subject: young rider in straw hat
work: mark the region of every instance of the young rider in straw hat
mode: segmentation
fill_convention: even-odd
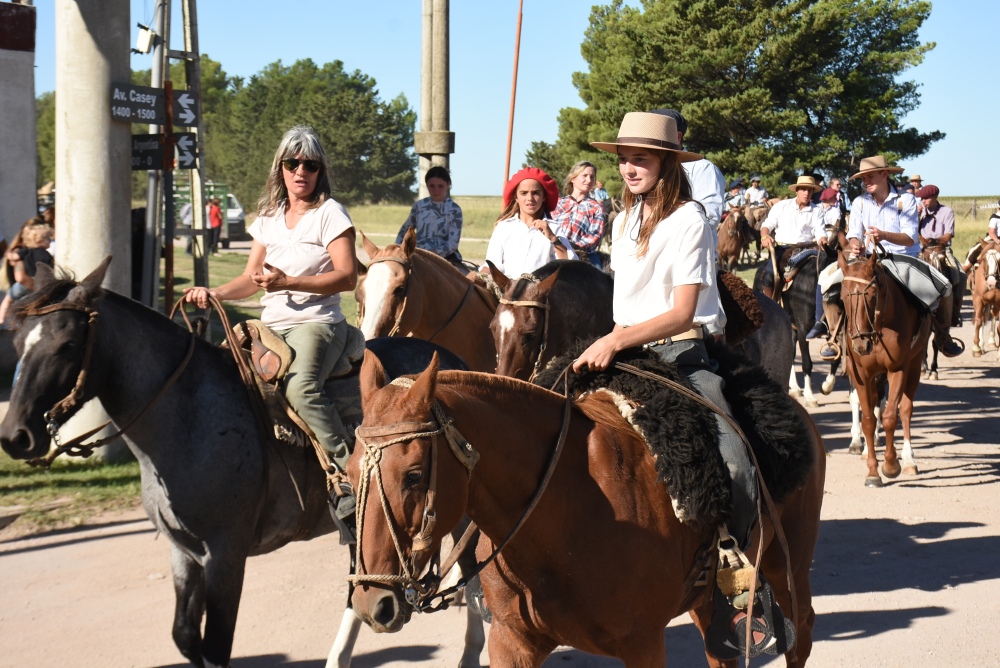
[[[902,173],[902,168],[889,165],[884,156],[874,156],[862,159],[859,171],[851,179],[862,179],[865,192],[854,200],[847,236],[853,253],[860,254],[863,249],[869,252],[879,243],[889,255],[881,261],[883,266],[915,296],[936,314],[934,326],[935,346],[944,356],[955,357],[963,351],[950,335],[953,296],[951,282],[934,268],[919,259],[917,200],[913,196],[899,190],[889,181],[889,174]],[[908,272],[907,266],[917,270]]]
[[[615,142],[593,142],[597,149],[617,153],[624,184],[624,211],[613,221],[611,266],[615,273],[613,304],[615,326],[612,332],[596,341],[573,363],[574,371],[606,369],[619,351],[643,345],[677,367],[707,399],[731,415],[720,377],[715,374],[704,343],[705,330],[710,324],[721,330],[725,320],[720,301],[715,266],[715,238],[701,205],[692,200],[691,187],[680,164],[702,156],[681,150],[673,117],[658,114],[634,112],[625,115]],[[717,416],[721,452],[732,477],[733,506],[728,529],[741,547],[747,545],[756,515],[756,482],[744,443],[726,421]],[[728,623],[713,628],[706,637],[722,638],[708,649],[718,656],[745,643]],[[783,624],[778,610],[776,624]],[[756,646],[751,652],[764,651]]]
[[[812,176],[799,176],[796,183],[787,187],[795,194],[795,199],[787,199],[776,203],[772,208],[761,230],[762,246],[771,249],[775,262],[765,263],[762,278],[762,291],[769,297],[774,297],[776,279],[774,272],[774,265],[781,265],[782,258],[788,247],[796,244],[814,242],[825,243],[825,235],[822,206],[812,203],[811,198],[813,193],[821,190]]]

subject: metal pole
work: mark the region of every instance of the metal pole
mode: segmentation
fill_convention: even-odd
[[[522,20],[523,0],[519,0],[519,7],[517,21],[512,87],[510,107],[509,120],[504,176],[504,185],[507,181],[510,173],[510,165],[512,138],[514,118],[518,70],[519,52]]]
[[[144,239],[141,302],[152,308],[156,308],[158,304],[159,262],[158,224],[159,202],[159,170],[149,170],[147,182],[146,226]],[[156,34],[151,72],[151,88],[161,88],[163,83],[163,72],[166,48],[163,38],[167,21],[166,17],[169,10],[169,0],[156,0],[154,28]],[[149,125],[150,134],[157,134],[161,131],[159,125]]]
[[[434,0],[433,13],[433,61],[432,65],[433,77],[433,98],[432,114],[434,131],[447,131],[450,126],[449,87],[449,0]],[[436,154],[431,159],[432,165],[449,168],[449,154]]]
[[[202,93],[200,77],[200,56],[198,38],[196,0],[183,0],[182,5],[185,52],[189,53],[186,62],[186,76],[189,89],[194,92],[197,121],[195,126],[197,154],[195,168],[190,170],[192,214],[192,253],[194,261],[194,283],[198,286],[208,286],[208,260],[206,239],[205,200],[204,186],[205,178],[204,145],[204,134],[202,110]],[[225,212],[228,203],[223,202],[221,211]],[[224,216],[223,226],[228,228],[228,221]]]

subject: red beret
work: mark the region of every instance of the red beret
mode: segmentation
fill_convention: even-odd
[[[839,195],[838,191],[832,188],[825,188],[821,193],[820,198],[820,202],[835,201],[838,199]]]
[[[555,210],[559,199],[559,189],[557,183],[542,169],[534,167],[527,167],[514,174],[506,184],[503,191],[503,201],[506,208],[514,199],[517,186],[525,179],[534,179],[540,183],[546,194],[545,204],[548,212]]]
[[[939,188],[934,185],[927,185],[915,191],[914,195],[918,198],[922,199],[929,198],[936,198],[939,196],[940,192]]]

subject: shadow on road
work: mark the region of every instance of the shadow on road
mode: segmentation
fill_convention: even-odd
[[[154,528],[146,518],[141,519],[112,521],[98,524],[92,524],[76,527],[60,529],[24,536],[7,541],[0,541],[0,555],[26,553],[94,541],[104,540],[124,536],[155,532]],[[19,542],[28,540],[40,542],[20,548],[14,546]],[[95,529],[109,528],[118,526],[117,530],[109,531],[96,534],[92,533]],[[40,539],[45,539],[56,536],[67,536],[64,540],[49,541]],[[78,535],[84,533],[88,535]]]

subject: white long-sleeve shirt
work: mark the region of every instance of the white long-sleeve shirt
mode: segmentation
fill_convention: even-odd
[[[712,229],[716,232],[724,213],[724,203],[726,192],[726,181],[720,170],[712,163],[705,158],[697,161],[681,163],[691,185],[693,199],[701,203],[704,207],[707,220]]]

